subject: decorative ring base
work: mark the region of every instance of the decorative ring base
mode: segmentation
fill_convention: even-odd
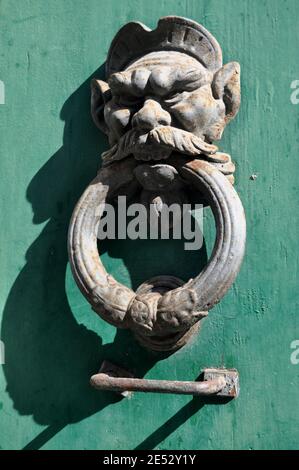
[[[144,347],[152,351],[159,352],[173,352],[184,346],[190,341],[191,337],[197,333],[200,327],[200,322],[198,322],[186,330],[167,335],[157,335],[151,336],[147,335],[143,335],[137,332],[134,333],[136,340]],[[161,295],[171,290],[181,287],[185,282],[175,276],[162,275],[154,277],[140,285],[136,291],[136,295],[141,294],[156,293]]]

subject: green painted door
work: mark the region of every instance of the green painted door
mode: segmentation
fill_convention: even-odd
[[[0,374],[0,444],[3,449],[268,449],[299,447],[299,378],[298,264],[299,198],[298,179],[299,131],[298,79],[299,12],[297,0],[168,0],[135,1],[103,0],[0,0],[0,77],[1,83],[0,206],[2,223],[0,233],[1,306],[2,318],[0,335],[3,365]],[[200,22],[214,34],[223,48],[225,61],[238,60],[242,71],[242,105],[238,117],[226,130],[221,146],[237,162],[236,187],[246,210],[248,229],[247,253],[240,275],[223,301],[211,311],[198,336],[186,347],[169,357],[162,359],[141,349],[124,330],[118,332],[95,315],[74,284],[67,261],[66,241],[68,224],[73,207],[84,188],[94,176],[107,142],[92,123],[89,110],[89,85],[92,76],[103,77],[103,64],[112,38],[121,26],[131,20],[139,20],[153,29],[159,17],[171,14],[185,16]],[[89,376],[97,371],[103,358],[130,368],[140,376],[165,379],[194,380],[204,366],[236,367],[240,372],[241,392],[239,399],[224,405],[210,405],[187,396],[136,394],[129,400],[121,400],[112,393],[99,393],[89,387]],[[212,250],[214,231],[208,211],[205,218],[205,246],[197,253],[184,251],[181,242],[110,242],[102,245],[102,256],[107,269],[120,281],[134,288],[154,274],[172,274],[185,279],[198,273]]]

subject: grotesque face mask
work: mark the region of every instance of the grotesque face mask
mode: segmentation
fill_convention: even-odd
[[[232,62],[222,67],[221,49],[215,39],[203,28],[189,20],[182,24],[181,19],[174,18],[173,24],[167,23],[167,32],[162,18],[156,30],[150,32],[144,31],[138,23],[131,23],[121,30],[116,37],[108,58],[108,82],[92,80],[92,116],[97,126],[107,134],[112,148],[103,154],[103,163],[108,164],[132,155],[138,160],[152,161],[165,160],[174,152],[195,156],[200,154],[213,155],[217,149],[213,142],[221,139],[225,126],[238,112],[240,101],[239,63]],[[145,37],[151,49],[157,49],[134,59],[140,46],[137,35],[144,43]],[[163,36],[168,41],[163,48]],[[122,50],[124,54],[118,59]],[[135,34],[135,44],[132,38]]]

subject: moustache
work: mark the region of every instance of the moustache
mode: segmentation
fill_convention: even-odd
[[[201,138],[195,135],[190,132],[169,126],[159,126],[146,133],[141,134],[139,130],[133,129],[129,131],[121,137],[117,144],[102,154],[102,158],[103,166],[106,166],[116,161],[122,160],[131,154],[138,160],[159,160],[168,158],[173,151],[175,151],[190,156],[195,156],[203,154],[213,161],[218,161],[216,155],[213,159],[213,155],[218,150],[217,146],[207,143]]]

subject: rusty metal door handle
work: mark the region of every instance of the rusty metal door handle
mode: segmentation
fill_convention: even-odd
[[[203,381],[182,381],[158,380],[134,378],[126,371],[114,365],[104,361],[99,372],[91,377],[91,385],[98,390],[107,391],[114,391],[120,393],[124,396],[128,396],[130,392],[134,391],[139,392],[167,393],[180,394],[189,394],[195,396],[214,396],[232,398],[236,398],[239,392],[238,379],[238,371],[231,369],[203,369]]]

